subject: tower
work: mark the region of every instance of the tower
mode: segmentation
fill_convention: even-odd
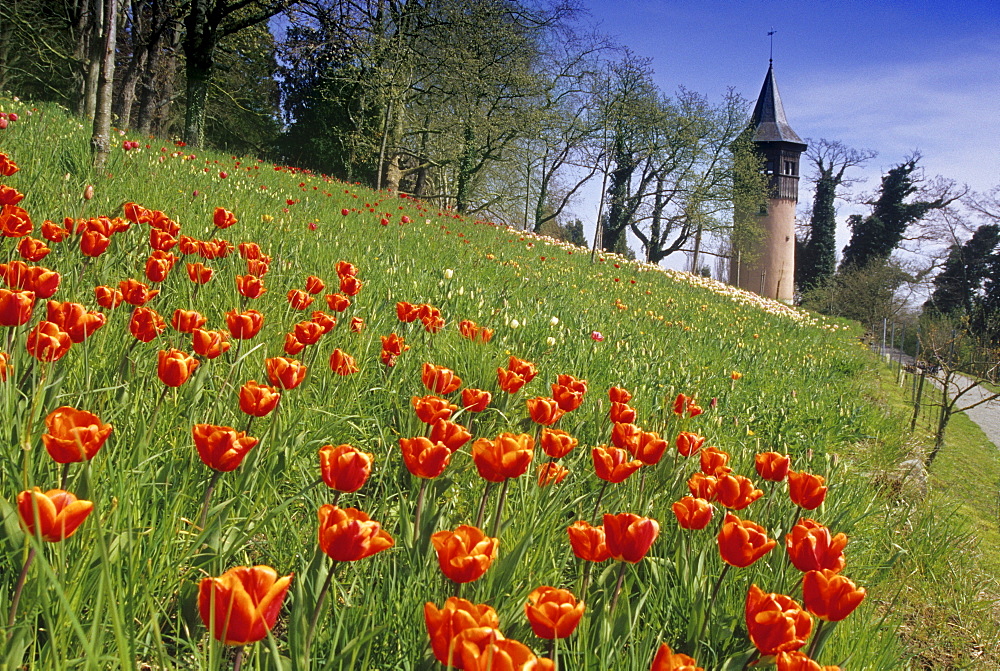
[[[730,260],[730,283],[764,296],[788,303],[792,301],[794,289],[795,213],[797,203],[801,153],[808,147],[792,129],[788,123],[775,80],[771,61],[752,116],[753,140],[764,161],[764,171],[768,176],[769,196],[765,212],[763,207],[757,221],[765,232],[757,250],[745,258],[739,253]]]

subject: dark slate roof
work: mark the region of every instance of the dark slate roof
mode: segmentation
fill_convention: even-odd
[[[754,142],[789,142],[806,146],[788,123],[774,77],[772,64],[769,68],[752,115],[752,123],[755,129]]]

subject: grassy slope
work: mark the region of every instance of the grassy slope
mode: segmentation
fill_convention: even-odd
[[[753,476],[753,453],[771,448],[792,454],[797,468],[827,475],[831,496],[815,518],[850,535],[848,575],[870,589],[871,598],[833,633],[822,660],[855,668],[900,668],[895,619],[920,622],[918,609],[930,604],[965,628],[968,609],[955,607],[956,584],[927,573],[952,562],[955,531],[925,508],[903,508],[872,493],[871,473],[884,472],[909,449],[897,416],[885,413],[864,393],[872,363],[847,327],[808,325],[609,257],[593,267],[583,253],[393,197],[248,160],[151,144],[138,152],[116,151],[100,176],[87,168],[86,134],[52,108],[28,118],[24,106],[13,105],[23,118],[0,141],[23,170],[6,181],[29,195],[23,204],[39,220],[117,214],[127,199],[167,212],[189,235],[257,241],[275,260],[266,279],[270,292],[253,305],[268,316],[264,332],[241,355],[203,365],[196,378],[160,403],[153,362],[157,347],[189,345],[172,331],[124,361],[127,313],[114,314],[81,354],[74,349],[45,382],[42,406],[84,405],[116,426],[110,446],[69,482],[97,502],[103,531],[80,531],[90,563],[49,556],[65,579],[36,577],[19,635],[44,667],[71,657],[81,644],[106,665],[135,659],[211,668],[220,651],[205,641],[189,611],[194,580],[241,563],[264,562],[296,575],[292,604],[272,651],[295,658],[301,653],[305,613],[322,574],[314,548],[315,508],[332,496],[306,484],[316,480],[315,449],[325,443],[351,442],[377,455],[372,483],[349,501],[379,519],[399,541],[396,550],[338,571],[339,598],[312,651],[349,668],[419,668],[427,640],[419,610],[427,600],[440,604],[448,592],[425,545],[428,532],[472,522],[482,486],[465,450],[430,488],[421,541],[413,542],[412,517],[416,485],[399,463],[395,440],[423,430],[409,409],[409,396],[423,395],[419,367],[426,360],[454,368],[468,385],[496,391],[495,371],[511,354],[536,362],[542,374],[517,397],[497,396],[493,409],[474,419],[476,437],[531,430],[522,399],[546,394],[557,373],[572,373],[591,382],[586,404],[560,422],[587,447],[608,441],[606,388],[617,384],[633,391],[641,425],[669,437],[682,427],[697,430],[731,454],[735,471]],[[660,520],[662,533],[649,558],[627,574],[625,604],[613,619],[603,615],[616,575],[612,568],[597,572],[588,597],[591,613],[562,654],[568,668],[646,668],[659,639],[686,650],[691,626],[720,567],[712,536],[677,530],[668,506],[686,492],[683,480],[696,468],[668,455],[640,490],[636,478],[609,489],[602,510],[642,512]],[[322,340],[307,384],[287,394],[277,418],[258,420],[253,431],[270,446],[222,481],[207,532],[190,528],[208,473],[191,455],[191,423],[245,424],[232,402],[232,384],[263,376],[262,358],[279,355],[284,334],[303,317],[289,309],[283,295],[314,273],[335,284],[333,265],[342,258],[357,263],[366,286],[348,313],[368,324],[360,335],[340,327]],[[565,460],[572,476],[552,495],[522,478],[512,487],[497,565],[463,595],[498,607],[506,635],[532,641],[520,611],[525,596],[537,583],[573,587],[580,570],[567,556],[564,526],[590,514],[599,488],[585,448]],[[718,668],[748,648],[740,619],[748,584],[793,594],[798,577],[777,551],[725,581],[699,660]],[[111,252],[81,268],[76,250],[61,246],[46,260],[64,275],[58,298],[92,304],[92,286],[142,276],[146,231],[134,230],[113,242]],[[155,306],[167,318],[175,307],[196,307],[219,329],[223,313],[239,304],[231,275],[244,272],[236,255],[214,263],[218,278],[195,294],[178,266]],[[55,465],[13,451],[2,460],[7,502],[24,485],[54,486]],[[435,337],[396,321],[393,305],[400,300],[432,303],[443,310],[450,327]],[[781,538],[795,514],[779,491],[743,512]],[[669,401],[681,390],[718,406],[683,426],[671,415]],[[400,332],[412,347],[392,370],[378,364],[379,335]],[[24,543],[8,510],[3,584],[13,583]],[[337,380],[322,368],[334,346],[355,355],[362,372]],[[921,652],[924,659],[966,659],[968,637],[957,636]],[[459,319],[472,319],[498,332],[489,345],[469,343],[453,329]],[[9,416],[26,417],[31,395],[7,388],[4,400]],[[210,223],[216,205],[236,211],[241,223],[219,234]],[[262,644],[247,659],[252,668],[267,668],[277,657]],[[51,639],[31,641],[32,620],[53,622]],[[920,594],[899,600],[899,577]],[[91,202],[79,199],[86,182],[97,187]],[[14,422],[9,445],[17,445],[24,424]],[[27,357],[16,353],[18,370],[28,369]]]

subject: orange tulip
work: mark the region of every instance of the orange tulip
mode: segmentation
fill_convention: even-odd
[[[452,393],[458,389],[461,385],[461,379],[457,377],[452,370],[442,366],[439,366],[428,363],[423,364],[421,379],[424,385],[431,391],[436,394],[445,394]]]
[[[526,404],[531,418],[533,422],[546,426],[550,426],[560,419],[566,413],[559,406],[555,399],[544,397],[538,397],[526,400]]]
[[[440,568],[446,577],[457,583],[466,583],[474,581],[482,576],[496,557],[499,540],[486,536],[484,532],[476,527],[462,524],[453,531],[444,530],[434,533],[431,537],[431,541],[436,551]]]
[[[586,393],[588,387],[588,383],[586,380],[582,380],[568,374],[559,374],[557,377],[557,381],[556,386],[560,386],[582,394]]]
[[[394,356],[398,356],[410,349],[410,346],[405,344],[405,339],[394,333],[387,336],[381,336],[381,345],[383,352],[383,354],[387,352]]]
[[[642,466],[642,462],[638,460],[628,460],[629,455],[626,451],[618,448],[602,445],[592,449],[592,457],[596,475],[601,479],[611,483],[619,483],[625,480]]]
[[[411,323],[417,320],[419,317],[417,310],[419,306],[408,302],[402,301],[396,303],[396,312],[398,320],[405,323]]]
[[[60,302],[49,300],[47,304],[47,320],[54,323],[70,335],[71,340],[75,343],[81,343],[106,324],[106,317],[99,312],[88,311],[80,304],[68,302]]]
[[[658,650],[652,664],[650,671],[705,671],[702,667],[697,666],[697,662],[691,657],[685,654],[679,653],[673,653],[670,647],[664,642]]]
[[[825,479],[821,476],[803,472],[789,471],[787,476],[789,487],[789,496],[793,503],[807,510],[812,510],[820,506],[824,502],[828,487],[824,486]]]
[[[338,446],[326,445],[319,449],[320,469],[322,479],[330,488],[342,492],[350,493],[359,490],[365,483],[370,476],[373,459],[372,455],[361,451],[348,444],[343,444]]]
[[[763,655],[774,655],[781,652],[797,650],[804,646],[812,630],[813,622],[808,613],[803,610],[800,605],[789,597],[781,594],[765,593],[753,584],[748,594],[745,609],[745,618],[750,640]]]
[[[263,256],[257,259],[247,259],[246,263],[248,275],[260,279],[261,279],[269,272],[270,257]]]
[[[216,358],[230,349],[231,345],[227,340],[228,336],[227,332],[221,331],[205,330],[197,327],[192,333],[192,349],[199,355],[209,359]]]
[[[611,403],[621,403],[626,404],[631,400],[632,396],[630,392],[622,388],[616,387],[611,387],[609,390],[609,399]]]
[[[498,384],[501,390],[513,394],[520,390],[526,382],[524,378],[516,373],[502,368],[497,368]]]
[[[728,465],[730,455],[724,451],[720,450],[715,447],[706,447],[700,451],[700,463],[701,471],[707,475],[720,477],[729,473],[733,470]]]
[[[149,343],[166,329],[166,324],[162,317],[153,309],[145,307],[136,307],[133,311],[129,324],[129,332],[139,341]]]
[[[471,440],[471,435],[465,427],[452,421],[445,419],[439,419],[432,426],[429,438],[431,442],[443,444],[453,453],[460,449],[464,444]]]
[[[534,379],[537,375],[537,369],[533,363],[510,356],[508,364],[508,370],[524,378],[526,383]]]
[[[206,577],[199,584],[198,607],[202,621],[211,631],[213,637],[227,645],[246,645],[263,639],[274,626],[279,615],[283,601],[292,581],[293,574],[278,579],[276,570],[268,566],[259,565],[251,567],[234,567],[218,578]]]
[[[826,621],[835,622],[843,620],[857,608],[866,596],[866,588],[859,588],[850,580],[833,570],[809,570],[803,577],[803,601],[806,609],[814,615]]]
[[[705,528],[713,517],[714,509],[710,502],[704,499],[690,496],[685,496],[671,506],[680,527],[689,530],[700,530]]]
[[[159,294],[159,290],[150,290],[147,285],[132,279],[128,279],[123,281],[118,285],[125,302],[136,307],[141,307],[147,303]]]
[[[633,453],[636,458],[645,465],[652,466],[659,462],[667,448],[667,443],[656,432],[640,432],[638,440]]]
[[[239,405],[242,412],[253,417],[264,417],[276,408],[280,400],[281,394],[277,388],[258,384],[254,379],[241,386],[239,393]]]
[[[354,316],[356,317],[352,317],[349,323],[349,330],[354,333],[360,333],[364,330],[365,326],[364,320],[359,317]]]
[[[640,437],[642,432],[640,428],[634,424],[628,423],[615,423],[612,428],[611,441],[615,446],[634,454],[638,446]]]
[[[337,323],[336,318],[321,311],[313,311],[311,314],[312,322],[319,325],[323,334],[328,333],[334,329]]]
[[[428,424],[433,424],[439,420],[444,419],[449,419],[454,411],[458,409],[456,405],[451,404],[446,400],[436,396],[429,395],[422,397],[411,397],[411,404],[415,411],[418,418],[421,421]]]
[[[121,291],[112,287],[104,286],[97,286],[95,289],[96,301],[99,306],[108,309],[113,309],[118,307],[123,301],[123,295]]]
[[[715,490],[715,500],[724,506],[736,510],[742,510],[758,499],[763,495],[763,491],[755,488],[753,482],[744,476],[728,473],[718,478]]]
[[[565,431],[557,429],[542,428],[540,438],[540,444],[544,453],[553,459],[561,458],[567,455],[572,449],[578,445],[578,440]]]
[[[540,465],[538,469],[538,486],[543,487],[560,483],[565,479],[569,472],[569,470],[557,463],[552,461],[548,461]]]
[[[234,470],[239,466],[246,455],[259,441],[255,438],[251,437],[230,427],[205,424],[195,424],[192,429],[192,433],[196,448],[201,459],[207,466],[218,471],[227,472]]]
[[[749,566],[766,554],[777,544],[774,540],[768,538],[764,528],[748,520],[741,520],[731,513],[727,513],[721,530],[718,536],[718,543],[720,555],[723,561],[735,567],[742,568]]]
[[[167,252],[163,252],[156,250],[148,259],[145,268],[145,273],[146,277],[150,282],[159,283],[164,282],[175,264],[177,257]]]
[[[315,299],[304,291],[297,289],[291,289],[287,295],[287,299],[290,306],[295,310],[304,310],[310,306]]]
[[[165,251],[169,251],[178,244],[178,240],[167,232],[156,229],[150,229],[149,244],[154,250]]]
[[[198,284],[205,284],[211,280],[214,274],[214,270],[199,262],[186,264],[186,268],[188,276],[191,282]]]
[[[676,445],[679,454],[686,457],[690,457],[701,449],[705,441],[705,437],[691,432],[679,432],[676,438]]]
[[[691,476],[687,482],[689,490],[693,496],[713,502],[716,498],[716,490],[718,483],[718,479],[714,476],[708,476],[700,472],[696,472]]]
[[[307,367],[297,360],[284,357],[274,357],[265,359],[265,367],[271,384],[286,390],[295,388],[300,385],[305,378],[307,371]]]
[[[289,333],[285,335],[283,347],[284,353],[290,356],[294,356],[300,353],[305,348],[305,344],[298,341],[294,334]]]
[[[4,352],[0,352],[0,382],[6,381],[9,375],[13,370],[13,366],[10,362],[10,358],[8,354]]]
[[[359,372],[359,368],[354,358],[350,355],[337,348],[331,353],[330,360],[330,366],[332,371],[338,375],[345,376]]]
[[[62,242],[71,235],[71,230],[56,223],[49,220],[44,220],[41,227],[42,236],[50,242],[57,243]]]
[[[431,479],[438,477],[449,463],[452,453],[445,444],[434,442],[427,438],[422,436],[411,438],[399,438],[399,444],[405,465],[412,474],[420,478]]]
[[[63,405],[47,415],[45,421],[48,432],[42,435],[43,444],[51,458],[58,463],[69,463],[87,461],[93,458],[113,431],[111,424],[104,424],[95,414]]]
[[[427,318],[422,320],[426,332],[434,334],[443,329],[446,323],[442,317],[438,316]]]
[[[634,563],[641,561],[648,552],[659,533],[659,526],[656,520],[629,513],[622,513],[617,515],[605,514],[603,519],[607,545],[612,559]]]
[[[96,230],[85,230],[80,238],[80,250],[83,255],[91,258],[95,258],[101,256],[106,251],[110,244],[110,237]]]
[[[263,315],[258,311],[252,309],[238,314],[235,310],[226,313],[226,322],[232,338],[240,340],[247,339],[251,339],[256,336],[262,327],[264,320]]]
[[[306,278],[305,285],[305,291],[308,293],[313,295],[321,293],[325,288],[325,284],[322,279],[313,275],[311,275]]]
[[[298,341],[304,345],[312,345],[319,341],[320,337],[324,334],[323,326],[315,321],[310,320],[300,322],[295,325],[293,329],[294,336]]]
[[[21,524],[25,531],[32,535],[38,534],[45,542],[59,542],[72,536],[93,510],[93,503],[85,500],[78,500],[74,494],[58,489],[54,489],[43,493],[39,488],[35,487],[30,491],[21,491],[17,497],[18,513]]]
[[[614,423],[621,423],[630,424],[635,422],[636,418],[636,410],[627,404],[619,403],[612,403],[609,412],[609,418]]]
[[[502,670],[519,671],[554,671],[554,664],[550,659],[537,658],[527,646],[520,642],[512,639],[505,639],[497,635],[491,637],[487,634],[477,634],[474,641],[469,638],[461,638],[461,662],[465,671],[498,671]]]
[[[459,324],[459,330],[461,335],[465,338],[474,341],[479,340],[484,343],[489,342],[493,335],[493,331],[489,329],[481,327],[471,320],[462,320]],[[397,302],[397,316],[400,317],[400,304]],[[405,306],[403,309],[403,316],[408,316]],[[400,321],[405,321],[402,317]]]
[[[28,262],[34,263],[39,261],[52,251],[43,241],[30,237],[23,237],[17,247],[18,254]]]
[[[335,561],[358,561],[393,547],[395,542],[390,535],[382,529],[381,524],[370,519],[366,513],[354,508],[341,509],[328,503],[319,508],[318,514],[319,524],[319,545],[321,550]]]
[[[71,337],[54,323],[47,321],[41,321],[32,329],[28,333],[26,341],[26,350],[39,361],[46,362],[51,362],[59,360],[69,351],[72,341]]]
[[[221,207],[216,207],[213,214],[213,222],[218,229],[227,228],[235,224],[238,220],[233,213]]]
[[[207,318],[196,311],[192,310],[176,309],[173,314],[171,320],[171,326],[176,330],[183,333],[192,333],[196,328],[200,328],[206,324]]]
[[[571,635],[578,625],[585,609],[585,604],[577,601],[576,597],[567,590],[544,586],[540,586],[531,592],[525,605],[525,613],[536,636],[542,639],[548,640],[565,638]]]
[[[17,205],[11,204],[0,204],[0,233],[5,237],[15,238],[29,235],[33,229],[33,224],[27,211]],[[7,187],[0,186],[0,191]]]
[[[525,473],[533,456],[534,438],[527,434],[516,434],[504,432],[494,440],[482,438],[475,441],[472,447],[472,456],[476,467],[481,477],[491,482],[502,482],[509,478],[517,477]]]
[[[340,291],[344,294],[350,297],[356,296],[360,291],[363,283],[354,276],[346,275],[340,276]]]
[[[570,412],[578,408],[582,403],[584,396],[584,392],[573,389],[567,386],[556,384],[551,385],[552,392],[552,396],[558,405],[560,409],[566,412]]]
[[[31,318],[35,303],[35,293],[31,291],[0,289],[0,326],[20,326],[28,322]]]
[[[760,477],[766,480],[776,482],[783,481],[788,475],[790,463],[790,457],[776,452],[766,452],[755,455],[755,467]]]
[[[673,410],[676,415],[680,417],[695,417],[703,412],[701,407],[696,405],[694,397],[690,397],[680,392],[676,398],[674,403]]]
[[[329,309],[338,312],[342,312],[348,308],[351,303],[348,298],[340,294],[327,294],[325,299]]]
[[[335,268],[338,275],[338,277],[353,276],[357,275],[358,271],[357,267],[351,263],[346,261],[338,261]]]
[[[811,519],[805,518],[792,527],[791,531],[785,538],[788,555],[793,565],[800,571],[828,570],[840,572],[846,564],[843,551],[848,541],[847,536],[841,532],[833,536],[828,528]]]
[[[235,277],[238,293],[246,298],[255,299],[259,298],[267,291],[261,278],[251,274],[246,275],[238,275]]]
[[[487,408],[492,399],[492,394],[487,391],[471,388],[466,388],[462,390],[462,407],[469,412],[482,412]]]
[[[610,551],[607,546],[605,529],[603,525],[593,526],[586,521],[580,520],[567,528],[571,546],[575,555],[582,560],[594,562],[602,562],[611,558]]]
[[[800,651],[780,652],[775,659],[777,671],[840,671],[840,667],[833,665],[821,665]]]
[[[439,611],[433,603],[427,602],[424,608],[424,617],[434,655],[439,662],[457,669],[460,668],[460,654],[455,643],[462,632],[469,630],[480,630],[487,629],[494,632],[499,626],[499,619],[494,609],[486,604],[473,604],[467,600],[456,597],[449,597]]]
[[[5,176],[11,176],[19,171],[19,166],[5,154],[0,153],[0,175]]]

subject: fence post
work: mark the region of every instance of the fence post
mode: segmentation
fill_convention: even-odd
[[[914,408],[910,426],[910,432],[912,433],[915,429],[921,407],[921,398],[926,374],[925,370],[921,370],[917,387],[914,404]]]

